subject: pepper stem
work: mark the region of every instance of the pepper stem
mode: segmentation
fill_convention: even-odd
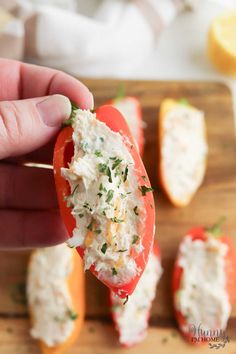
[[[125,96],[125,89],[124,84],[120,84],[118,87],[117,92],[115,98],[115,100],[119,100],[124,98]]]
[[[209,233],[213,236],[217,237],[222,235],[222,224],[225,222],[226,218],[227,217],[223,216],[217,221],[219,222],[215,223],[212,227],[206,229],[208,233]]]
[[[77,111],[79,108],[75,103],[71,101],[71,113],[70,118],[66,120],[63,124],[63,126],[71,126],[73,123],[76,117]]]

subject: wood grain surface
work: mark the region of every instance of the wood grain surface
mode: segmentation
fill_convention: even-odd
[[[224,227],[225,233],[231,236],[236,248],[236,150],[231,94],[228,88],[222,84],[207,82],[161,82],[98,80],[84,80],[95,96],[95,106],[99,106],[115,96],[119,85],[123,84],[128,95],[134,95],[138,97],[143,109],[143,116],[146,123],[144,161],[146,167],[155,191],[157,218],[156,238],[160,244],[164,273],[157,290],[157,296],[153,306],[150,329],[146,340],[140,345],[128,352],[132,353],[156,353],[158,348],[160,353],[166,354],[173,353],[187,353],[200,351],[204,353],[213,352],[207,346],[199,348],[193,348],[186,344],[175,330],[176,326],[173,314],[171,295],[171,277],[174,260],[181,237],[193,226],[201,225],[210,226],[222,216],[227,217]],[[209,147],[209,155],[206,176],[202,185],[190,205],[183,209],[177,209],[172,206],[159,188],[157,176],[157,127],[158,111],[160,103],[165,97],[178,98],[186,98],[194,105],[205,112],[207,127]],[[39,353],[36,344],[29,336],[29,324],[24,294],[24,289],[29,251],[0,252],[0,354],[28,353],[33,354]],[[107,305],[107,289],[87,272],[87,320],[77,345],[68,353],[81,353],[85,354],[100,353],[110,353],[113,349],[117,353],[122,351],[117,344],[117,339],[109,315],[109,309]],[[231,340],[224,349],[229,354],[236,353],[236,302],[229,322],[227,333]]]

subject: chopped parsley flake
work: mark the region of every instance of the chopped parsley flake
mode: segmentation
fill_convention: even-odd
[[[105,164],[104,163],[100,163],[99,162],[98,167],[99,172],[103,173],[108,176],[108,179],[111,184],[112,182],[111,171],[109,167]]]
[[[99,172],[104,173],[106,173],[107,167],[107,165],[105,164],[100,163],[99,162],[98,167]]]
[[[115,223],[120,223],[125,221],[122,219],[120,219],[116,217],[112,218],[111,217],[111,221]]]
[[[78,312],[77,314],[74,310],[68,309],[67,313],[68,313],[69,318],[74,321],[75,320],[78,318]]]
[[[133,239],[132,244],[136,244],[139,239],[139,236],[137,235],[133,235]]]
[[[128,251],[128,249],[121,249],[116,252],[122,253]]]
[[[104,138],[103,137],[99,137],[100,141],[103,142],[104,142]]]
[[[85,153],[88,147],[88,143],[86,142],[84,142],[80,144],[81,149],[82,149]]]
[[[145,186],[146,185],[143,185],[139,187],[139,189],[141,192],[144,197],[148,192],[152,192],[155,190],[153,188]]]
[[[126,182],[128,174],[128,166],[126,166],[124,173],[124,177],[123,181]]]
[[[114,195],[114,191],[113,190],[109,190],[107,194],[106,202],[109,203],[112,199]]]
[[[136,216],[137,215],[138,216],[139,215],[138,208],[136,205],[133,209],[133,210]]]
[[[89,203],[85,202],[83,206],[84,208],[90,210],[88,211],[92,212],[92,208],[90,207]]]
[[[99,190],[102,191],[107,192],[107,189],[103,186],[102,182],[99,187]]]
[[[117,270],[115,270],[117,269],[113,267],[112,270],[112,275],[114,276],[118,274]]]
[[[145,176],[141,176],[144,181],[148,180],[146,179],[148,178],[144,175]]]
[[[115,158],[113,163],[112,166],[112,170],[116,169],[120,164],[122,161],[122,159],[116,158]]]
[[[97,229],[93,231],[97,234],[100,234],[102,232],[101,229]]]
[[[85,215],[81,213],[77,215],[80,217],[81,218]]]
[[[89,225],[87,227],[88,230],[92,231],[93,222],[91,221]]]
[[[97,157],[102,157],[103,156],[101,152],[102,151],[97,150],[96,149],[95,154]]]
[[[107,250],[107,247],[108,249],[107,243],[104,243],[102,246],[101,251],[104,255],[105,254]]]

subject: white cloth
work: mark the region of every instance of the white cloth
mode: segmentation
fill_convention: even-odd
[[[25,23],[25,49],[24,58],[28,61],[60,69],[75,75],[86,76],[119,76],[121,72],[123,77],[137,68],[151,53],[158,37],[164,27],[168,25],[182,8],[183,0],[115,0],[100,0],[92,16],[87,16],[80,12],[80,3],[75,0],[66,1],[60,0],[41,1],[37,0],[23,0],[13,1],[13,5],[9,7],[9,0],[5,0],[5,4],[13,16]],[[4,0],[0,4],[4,4]]]

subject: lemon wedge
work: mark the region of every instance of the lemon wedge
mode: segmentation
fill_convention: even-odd
[[[210,59],[216,68],[221,72],[228,75],[236,76],[236,12],[231,11],[221,15],[215,19],[212,23],[210,27],[208,38],[208,52]]]

